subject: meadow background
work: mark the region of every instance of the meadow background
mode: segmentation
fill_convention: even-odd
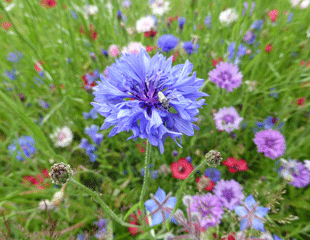
[[[82,138],[90,139],[84,129],[94,124],[101,127],[105,119],[101,116],[86,119],[84,115],[92,109],[93,93],[84,87],[83,75],[97,70],[101,73],[116,60],[111,54],[105,55],[111,45],[116,44],[120,50],[130,42],[134,41],[150,47],[156,47],[158,38],[165,34],[172,34],[179,39],[179,45],[169,53],[163,53],[166,57],[175,56],[174,65],[184,63],[187,59],[192,63],[198,78],[206,80],[201,91],[211,95],[204,100],[207,104],[200,108],[198,125],[201,130],[195,130],[195,136],[182,136],[182,149],[170,139],[166,140],[164,153],[160,154],[158,147],[152,147],[149,183],[144,201],[160,187],[175,196],[184,180],[174,178],[171,173],[166,175],[156,172],[164,163],[168,166],[182,158],[190,157],[193,165],[197,166],[203,161],[205,153],[213,149],[221,153],[224,160],[230,157],[247,161],[248,170],[231,174],[223,163],[217,167],[221,174],[221,179],[235,179],[243,186],[245,197],[252,193],[263,207],[272,202],[285,187],[285,191],[275,213],[269,212],[265,228],[283,239],[310,239],[310,187],[299,188],[286,184],[286,180],[277,171],[280,166],[279,159],[273,160],[258,152],[253,140],[258,122],[263,122],[269,115],[276,119],[275,128],[282,122],[281,133],[285,136],[286,148],[283,158],[302,161],[310,158],[309,96],[310,84],[310,40],[307,31],[310,25],[310,8],[293,7],[289,0],[256,1],[252,14],[248,6],[243,16],[244,1],[170,0],[170,10],[157,18],[156,36],[148,38],[135,30],[137,20],[152,13],[148,1],[132,0],[129,8],[123,6],[121,0],[112,0],[108,2],[103,0],[75,1],[56,0],[57,4],[51,7],[39,1],[25,0],[0,0],[0,39],[1,43],[0,60],[0,140],[0,231],[1,239],[71,239],[96,238],[97,228],[95,221],[109,218],[95,201],[86,193],[69,182],[56,209],[44,210],[39,208],[40,201],[52,198],[60,188],[41,172],[56,163],[62,162],[70,164],[74,172],[73,178],[93,190],[101,193],[100,197],[118,215],[128,222],[129,209],[138,214],[132,207],[138,203],[143,180],[141,173],[144,163],[145,139],[125,140],[132,134],[123,132],[109,139],[110,129],[101,131],[104,137],[96,152],[98,156],[94,163],[80,146]],[[214,60],[230,61],[228,48],[231,43],[242,44],[248,50],[237,65],[243,76],[241,86],[230,93],[209,81],[209,72],[215,68]],[[212,114],[224,107],[234,107],[243,119],[238,130],[229,133],[217,130]],[[152,239],[149,233],[131,235],[128,229],[110,218],[105,227],[103,239],[129,239]],[[34,138],[36,153],[20,162],[8,148],[16,139],[24,135]],[[58,127],[68,126],[73,133],[73,141],[67,148],[55,147],[50,137]],[[240,231],[236,214],[230,214],[215,231],[220,236],[225,233]],[[235,8],[238,14],[238,20],[227,26],[219,21],[219,14],[226,8]],[[264,20],[260,30],[253,30],[256,36],[255,43],[249,44],[241,39],[256,20]],[[178,225],[170,224],[154,227],[158,239],[163,239],[166,231],[177,233]],[[198,193],[195,179],[204,173],[205,168],[188,181],[183,192],[190,195]],[[182,42],[194,40],[199,44],[198,52],[188,55],[182,47]],[[83,7],[88,4],[98,6],[97,14],[87,16]],[[185,17],[186,21],[181,31],[177,17]],[[271,10],[279,11],[274,22],[270,14]],[[155,48],[148,54],[155,55],[160,49]],[[206,16],[211,16],[211,23],[205,23]],[[38,182],[26,180],[32,175]],[[13,61],[7,58],[14,53]]]

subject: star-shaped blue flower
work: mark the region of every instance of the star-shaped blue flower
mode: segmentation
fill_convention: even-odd
[[[159,187],[155,195],[151,194],[151,199],[146,201],[144,204],[148,212],[149,211],[150,212],[150,216],[152,216],[152,222],[151,226],[153,226],[157,225],[161,223],[165,220],[169,218],[172,211],[175,206],[176,202],[176,197],[171,197],[172,193],[170,192],[166,197],[166,194],[164,190],[163,190]],[[173,217],[172,216],[171,221],[177,224],[177,220]]]
[[[260,231],[265,232],[263,221],[265,216],[269,210],[269,208],[262,207],[258,206],[260,204],[256,202],[252,194],[250,194],[245,200],[242,204],[244,206],[240,206],[234,207],[234,209],[239,217],[241,221],[240,226],[240,230],[242,231],[246,229],[251,226],[252,227]]]

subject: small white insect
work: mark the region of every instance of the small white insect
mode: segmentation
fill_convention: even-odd
[[[159,90],[158,95],[159,102],[163,105],[162,106],[167,109],[169,108],[169,104],[167,99],[165,95],[161,92]]]

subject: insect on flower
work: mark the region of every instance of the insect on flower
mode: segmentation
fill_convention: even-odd
[[[158,93],[158,97],[159,101],[166,110],[168,110],[170,107],[167,99],[165,95],[160,91]]]

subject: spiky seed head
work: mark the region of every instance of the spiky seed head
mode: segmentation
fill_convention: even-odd
[[[223,159],[220,152],[216,150],[210,150],[209,152],[205,154],[205,159],[208,165],[214,167],[219,166]]]
[[[62,162],[61,163],[57,163],[52,166],[50,170],[50,174],[52,182],[56,184],[64,184],[69,181],[69,180],[73,174],[73,172],[69,164],[66,164]]]

